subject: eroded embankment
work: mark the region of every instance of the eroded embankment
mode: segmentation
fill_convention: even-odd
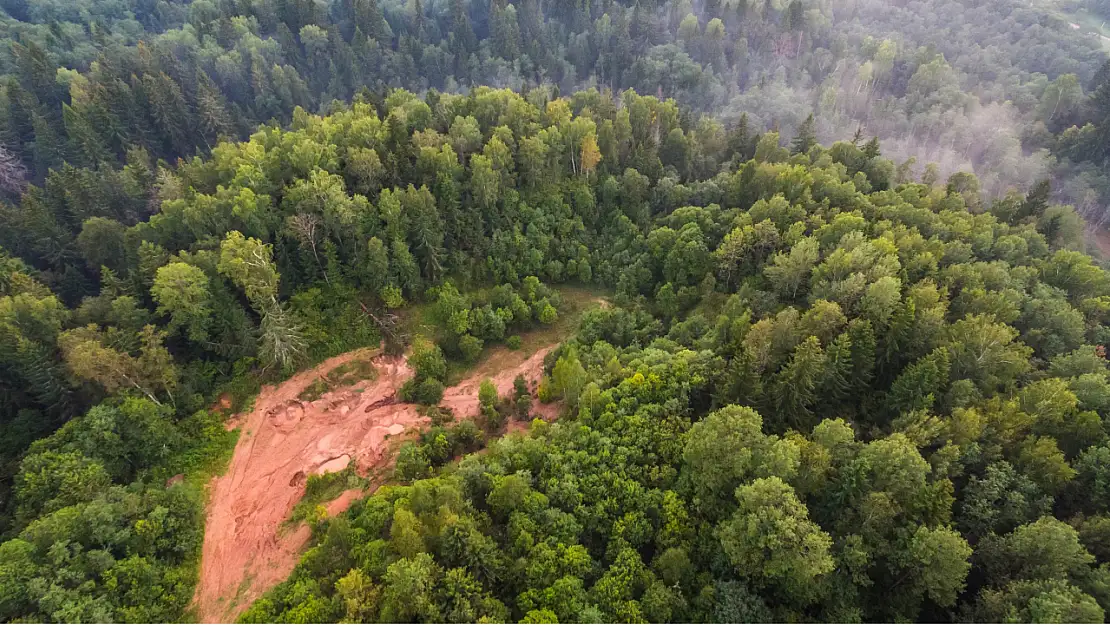
[[[268,589],[288,577],[311,533],[305,524],[291,530],[282,526],[303,494],[307,475],[343,469],[352,459],[363,476],[390,466],[394,444],[408,431],[427,423],[414,405],[397,402],[395,393],[412,374],[403,357],[375,356],[371,361],[377,374],[375,379],[326,393],[313,402],[297,399],[307,387],[341,365],[372,356],[370,350],[360,350],[335,357],[276,386],[262,389],[251,412],[235,420],[242,433],[226,474],[212,480],[199,579],[194,601],[201,622],[224,622],[233,620]],[[511,391],[515,376],[523,374],[532,389],[542,374],[543,359],[553,346],[547,346],[530,355],[501,349],[492,350],[476,373],[446,390],[442,405],[451,408],[459,419],[478,413],[478,388],[483,377],[490,377],[503,395]],[[359,493],[349,491],[327,506],[329,514],[339,514]],[[535,412],[552,419],[556,407],[534,404]]]

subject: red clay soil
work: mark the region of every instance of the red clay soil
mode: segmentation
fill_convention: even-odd
[[[297,398],[313,382],[341,364],[371,355],[370,350],[359,350],[330,359],[313,369],[302,372],[276,387],[263,387],[251,412],[231,420],[243,430],[226,473],[211,482],[200,574],[194,601],[200,622],[230,622],[271,587],[284,580],[294,568],[311,532],[304,523],[295,529],[282,527],[303,494],[307,474],[343,470],[353,458],[361,475],[391,465],[393,441],[428,422],[413,405],[397,402],[395,393],[413,373],[402,357],[378,356],[372,359],[377,378],[330,392],[309,403]],[[509,393],[517,374],[523,374],[532,389],[542,374],[543,359],[552,347],[547,347],[524,359],[524,354],[496,348],[480,369],[500,368],[491,377],[501,395]],[[446,391],[442,405],[451,408],[459,419],[478,413],[478,386],[485,375],[479,371]],[[364,493],[349,490],[326,506],[330,515],[338,514]],[[557,406],[535,404],[535,414],[549,420],[555,417]]]
[[[543,373],[543,362],[546,355],[551,351],[552,347],[546,347],[536,352],[522,362],[504,362],[508,360],[519,360],[519,353],[497,347],[479,370],[446,391],[440,405],[451,409],[457,417],[462,418],[476,415],[479,411],[478,391],[482,380],[488,377],[494,384],[500,396],[504,397],[512,392],[514,381],[517,375],[523,375],[533,392]],[[559,409],[558,405],[533,402],[532,414],[550,421],[556,417]],[[482,372],[489,371],[498,366],[497,373],[490,375]]]

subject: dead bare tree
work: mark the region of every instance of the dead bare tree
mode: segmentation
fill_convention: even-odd
[[[298,238],[302,245],[309,247],[326,281],[330,286],[330,280],[327,273],[318,256],[317,247],[318,234],[322,221],[316,214],[308,213],[299,213],[288,218],[288,225],[293,234]]]
[[[387,310],[371,310],[365,303],[360,301],[361,310],[371,321],[378,330],[382,337],[385,351],[390,354],[401,354],[409,338],[400,327],[400,319],[396,314]]]
[[[0,188],[13,194],[19,195],[27,188],[27,169],[18,156],[13,153],[4,145],[0,143]]]

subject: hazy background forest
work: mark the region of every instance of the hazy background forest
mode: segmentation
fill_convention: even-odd
[[[946,176],[958,170],[975,171],[983,191],[993,197],[1052,176],[1056,197],[1075,205],[1092,223],[1100,223],[1108,192],[1103,175],[1098,91],[1105,54],[1100,37],[1075,30],[1055,6],[1015,0],[897,2],[797,0],[674,2],[501,2],[354,0],[272,0],[91,2],[5,0],[0,69],[8,78],[0,95],[0,134],[6,147],[42,184],[49,169],[65,162],[88,167],[123,161],[131,146],[144,146],[147,157],[171,159],[209,148],[222,135],[243,137],[262,121],[288,122],[295,105],[314,111],[366,88],[378,94],[388,87],[458,91],[478,84],[523,90],[547,83],[567,92],[592,86],[671,97],[692,110],[717,114],[727,126],[746,118],[752,130],[776,129],[791,138],[810,113],[815,114],[817,137],[824,142],[851,138],[857,129],[879,138],[905,177]],[[1091,123],[1090,132],[1064,132]]]

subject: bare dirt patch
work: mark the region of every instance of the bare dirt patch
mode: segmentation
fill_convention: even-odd
[[[331,359],[276,386],[263,388],[250,412],[233,420],[243,431],[226,474],[212,480],[199,579],[193,603],[202,622],[231,622],[265,591],[285,579],[293,569],[311,533],[304,523],[291,530],[282,527],[305,492],[307,477],[344,469],[352,460],[358,473],[366,477],[385,473],[394,458],[391,452],[407,432],[428,422],[415,405],[398,402],[396,392],[413,373],[402,357],[374,356],[372,350],[358,350]],[[533,390],[542,374],[543,359],[553,346],[513,351],[503,348],[491,349],[481,365],[460,382],[446,390],[442,405],[451,408],[459,419],[478,414],[478,389],[482,379],[490,377],[502,395],[511,392],[515,376],[522,373]],[[370,380],[350,381],[308,402],[299,398],[306,389],[338,368],[348,377],[353,370],[363,371]],[[329,516],[339,513],[364,492],[353,488],[326,505]],[[534,412],[548,420],[555,418],[559,406],[534,403]],[[373,365],[367,374],[365,365],[351,366],[365,361]]]
[[[447,389],[440,405],[451,409],[458,418],[468,418],[479,414],[478,392],[481,382],[488,377],[493,383],[501,397],[512,393],[514,380],[517,375],[523,375],[530,389],[534,390],[543,374],[543,365],[544,359],[554,346],[546,346],[528,356],[526,351],[520,350],[514,351],[500,346],[489,351],[487,359],[469,375],[457,384]],[[534,400],[532,410],[534,414],[548,420],[556,418],[559,407],[557,404],[542,404]]]
[[[367,412],[363,407],[391,394],[412,375],[402,357],[378,356],[372,360],[378,375],[373,382],[359,383],[305,403],[297,396],[318,378],[342,364],[370,355],[365,349],[327,360],[318,367],[298,374],[277,387],[264,387],[251,412],[238,421],[243,430],[226,475],[212,479],[199,582],[195,597],[199,618],[207,622],[231,621],[265,590],[287,577],[310,533],[305,525],[292,532],[280,532],[281,525],[304,492],[305,477],[336,465],[339,458],[353,459],[365,473],[384,460],[389,432],[416,426],[424,421],[413,405],[389,405]]]

